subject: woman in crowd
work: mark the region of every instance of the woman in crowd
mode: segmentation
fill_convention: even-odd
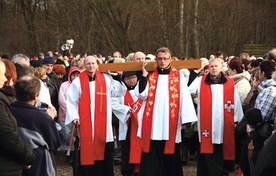
[[[4,59],[2,60],[5,65],[6,69],[5,75],[7,79],[7,80],[4,84],[3,88],[3,92],[7,98],[8,98],[10,103],[14,102],[15,100],[15,93],[14,86],[13,86],[17,79],[17,74],[15,65],[10,61],[10,60]]]
[[[13,115],[11,114],[10,109],[9,101],[5,95],[0,91],[0,142],[1,140],[0,147],[0,175],[11,176],[20,176],[23,169],[29,169],[33,163],[36,158],[36,154],[28,147],[24,143],[19,137],[18,134],[17,122]],[[0,88],[2,88],[7,79],[5,76],[5,70],[6,72],[5,64],[0,59]]]
[[[237,88],[239,95],[241,103],[243,103],[249,92],[251,88],[249,81],[250,79],[250,74],[246,71],[243,70],[242,62],[239,60],[235,58],[233,58],[230,62],[228,66],[229,66],[227,73],[229,74],[230,78],[232,78],[234,80],[236,88]]]
[[[60,87],[58,101],[59,99],[59,106],[60,104],[58,121],[62,128],[62,132],[64,136],[64,139],[62,143],[61,150],[66,150],[68,149],[69,141],[72,125],[73,124],[65,125],[66,113],[67,105],[66,107],[67,94],[70,86],[72,82],[80,73],[80,71],[78,67],[74,66],[72,66],[69,71],[68,76],[68,81],[62,83]]]

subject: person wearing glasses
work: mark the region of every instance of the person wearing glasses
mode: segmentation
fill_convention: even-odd
[[[119,140],[121,144],[121,172],[122,176],[136,176],[139,169],[139,165],[141,157],[140,138],[136,137],[139,121],[143,114],[144,105],[144,101],[138,98],[134,93],[134,89],[137,84],[138,80],[137,72],[133,71],[127,71],[129,72],[124,72],[122,76],[122,80],[127,88],[126,94],[124,96],[116,98],[112,98],[112,110],[114,114],[119,120]]]
[[[181,132],[182,125],[196,121],[197,119],[192,100],[184,75],[178,70],[171,66],[171,53],[169,49],[165,47],[161,47],[156,52],[156,56],[155,60],[158,66],[153,72],[148,73],[145,68],[146,62],[144,64],[142,70],[143,72],[138,84],[135,88],[135,94],[141,99],[146,101],[145,109],[143,114],[142,121],[139,125],[137,136],[141,138],[142,150],[142,156],[140,165],[139,176],[157,176],[161,175],[166,176],[172,175],[177,176],[181,176],[183,175],[180,152]]]

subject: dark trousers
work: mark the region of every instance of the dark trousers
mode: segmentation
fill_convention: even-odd
[[[229,174],[229,172],[227,169],[229,166],[228,161],[225,161],[223,158],[223,145],[217,144],[214,145],[214,150],[213,154],[200,154],[200,152],[198,153],[197,166],[197,176],[224,176]]]
[[[164,154],[165,141],[155,141],[151,140],[150,145],[150,149],[149,153],[142,153],[141,163],[140,166],[140,170],[138,174],[138,176],[183,176],[183,175],[180,152],[180,144],[176,144],[175,147],[175,153],[173,154]]]
[[[106,143],[104,160],[102,161],[95,161],[94,165],[84,166],[80,166],[78,176],[114,176],[113,165],[113,159],[114,143],[112,142],[108,142],[110,143]]]

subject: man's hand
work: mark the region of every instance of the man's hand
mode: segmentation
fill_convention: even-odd
[[[145,61],[142,65],[142,75],[143,77],[147,77],[148,73],[148,72],[145,67],[147,64]]]
[[[50,106],[46,111],[47,114],[52,117],[53,120],[56,116],[57,118],[57,112],[54,106]]]
[[[80,123],[79,119],[76,119],[72,122],[75,124],[81,125],[80,124]]]
[[[124,74],[123,73],[123,71],[110,72],[108,69],[108,74],[112,76],[116,76]]]

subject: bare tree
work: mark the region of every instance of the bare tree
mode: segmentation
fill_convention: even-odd
[[[21,8],[24,19],[26,26],[27,30],[27,34],[29,42],[29,45],[32,49],[34,53],[30,53],[33,54],[38,52],[38,37],[36,31],[35,21],[38,7],[39,0],[32,0],[34,1],[26,0],[21,0]]]
[[[167,31],[167,27],[164,15],[164,3],[160,1],[163,1],[161,0],[157,0],[158,5],[159,9],[160,19],[162,26],[163,38],[165,42],[165,46],[169,46],[169,41]]]
[[[179,10],[180,10],[179,16],[180,14],[179,26],[180,36],[179,41],[180,45],[179,50],[180,48],[180,56],[184,56],[184,0],[180,0],[180,6]]]
[[[122,51],[124,54],[131,50],[133,50],[130,40],[129,41],[128,31],[131,25],[132,21],[132,5],[135,1],[121,1],[123,2],[106,0],[101,1],[91,0],[87,0],[89,6],[95,15],[96,18],[105,36],[107,41],[106,41],[110,46],[113,51],[118,50]]]
[[[194,54],[195,58],[196,58],[200,57],[199,50],[199,45],[198,30],[198,8],[199,0],[195,0],[194,3],[195,3],[194,6],[194,20],[193,31],[194,37],[192,38],[194,38],[193,42],[194,40],[195,54],[194,52],[195,56]]]

